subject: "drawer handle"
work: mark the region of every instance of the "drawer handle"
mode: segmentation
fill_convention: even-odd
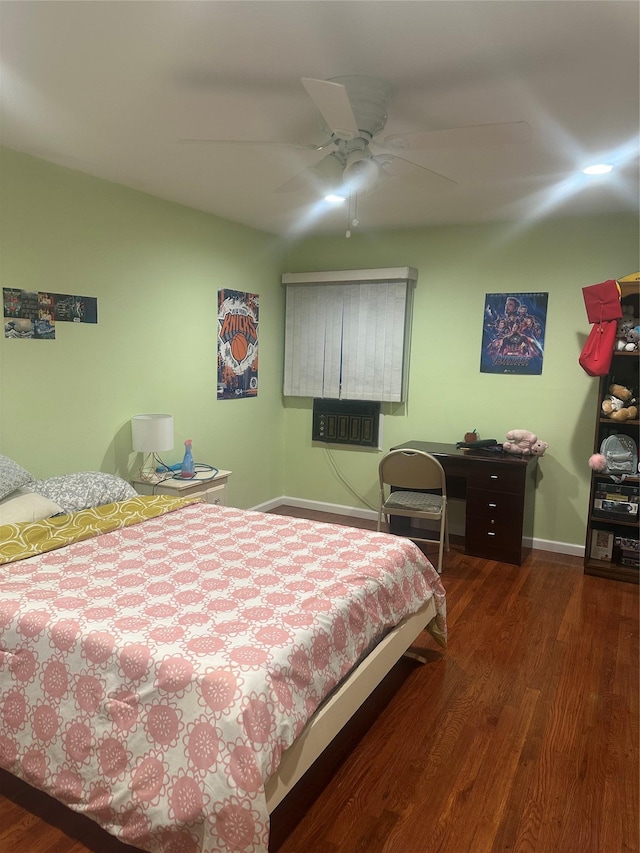
[[[498,475],[494,474],[492,474],[491,473],[490,478],[496,480],[498,479]]]
[[[491,508],[496,508],[497,506],[497,504],[495,503],[490,503],[487,505]]]
[[[488,532],[487,536],[496,536],[496,533],[494,532]]]

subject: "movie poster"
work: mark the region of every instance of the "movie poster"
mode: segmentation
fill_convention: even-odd
[[[217,399],[235,399],[258,396],[258,340],[259,318],[259,295],[225,289],[218,291],[218,372]]]
[[[501,293],[499,294],[486,294],[485,301],[480,373],[538,375],[542,373],[548,297],[548,293]]]

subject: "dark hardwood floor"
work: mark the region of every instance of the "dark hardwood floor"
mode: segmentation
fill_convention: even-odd
[[[532,853],[616,853],[639,850],[639,734],[638,585],[583,575],[581,559],[534,550],[521,568],[465,556],[458,545],[445,555],[443,577],[448,603],[449,647],[444,652],[426,635],[421,638],[429,663],[399,662],[369,702],[273,816],[271,853]],[[89,822],[7,775],[0,773],[0,853],[122,853],[135,850],[115,841]],[[372,523],[281,507],[279,512],[372,528]]]

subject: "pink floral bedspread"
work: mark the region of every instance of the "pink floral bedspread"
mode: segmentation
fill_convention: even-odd
[[[150,851],[182,853],[267,850],[269,823],[263,783],[319,704],[381,632],[417,610],[432,594],[436,597],[440,628],[445,628],[445,600],[440,578],[413,543],[389,535],[230,508],[193,504],[137,524],[0,568],[0,765],[93,819],[124,841]]]

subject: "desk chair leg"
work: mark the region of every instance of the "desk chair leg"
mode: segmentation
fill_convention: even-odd
[[[448,520],[446,510],[443,513],[441,521],[438,557],[438,561],[436,569],[438,574],[442,574],[443,552],[445,545],[448,552],[449,549]]]

